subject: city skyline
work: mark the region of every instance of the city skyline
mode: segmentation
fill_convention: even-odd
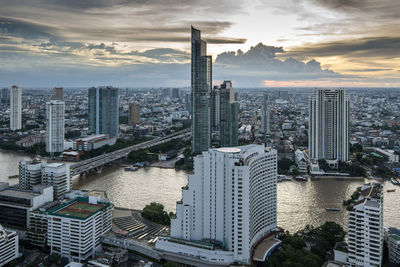
[[[398,22],[399,4],[391,0],[348,1],[303,0],[297,3],[291,0],[262,2],[239,1],[221,2],[212,6],[206,1],[195,1],[189,4],[174,0],[166,13],[159,1],[147,1],[143,4],[132,1],[91,2],[85,1],[51,2],[43,0],[31,2],[27,5],[19,1],[3,1],[0,16],[0,57],[3,63],[0,67],[2,86],[17,84],[24,86],[45,86],[50,87],[61,85],[67,87],[112,84],[116,86],[189,86],[190,60],[190,24],[204,31],[206,41],[213,45],[209,53],[214,59],[215,84],[220,84],[229,72],[236,87],[335,87],[398,87],[400,83],[399,74],[399,51]]]

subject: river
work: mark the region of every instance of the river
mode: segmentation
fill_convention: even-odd
[[[176,201],[181,199],[181,187],[187,184],[187,174],[182,171],[176,171],[172,169],[150,168],[143,168],[135,172],[124,171],[122,167],[116,165],[104,169],[102,173],[73,178],[73,189],[99,190],[105,191],[110,199],[116,206],[134,209],[141,209],[147,204],[153,201],[161,202],[168,211],[175,211]],[[308,224],[317,226],[327,221],[334,221],[346,227],[348,211],[342,205],[342,201],[349,198],[356,188],[369,180],[354,180],[322,179],[304,182],[300,181],[285,181],[278,184],[278,225],[291,232],[299,230]],[[400,215],[397,205],[400,201],[400,187],[392,185],[389,181],[383,182],[384,190],[384,225],[387,226],[400,228]],[[16,184],[18,179],[7,178],[18,173],[18,160],[31,158],[18,153],[0,151],[0,181]],[[338,207],[342,209],[337,212],[325,211],[326,207]],[[387,189],[397,189],[395,193],[386,193]]]

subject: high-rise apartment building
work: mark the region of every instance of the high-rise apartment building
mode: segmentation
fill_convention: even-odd
[[[311,159],[324,159],[328,161],[349,161],[349,138],[350,102],[348,97],[343,89],[316,89],[313,94],[309,99],[309,153]]]
[[[53,90],[51,98],[51,100],[58,100],[63,101],[63,88],[61,87],[55,87]]]
[[[263,97],[262,107],[261,124],[261,131],[265,138],[265,135],[269,135],[270,133],[270,101],[269,94],[264,94]]]
[[[19,241],[17,233],[14,231],[7,230],[5,229],[0,225],[0,266],[3,266],[15,259],[19,256],[19,247],[18,245]]]
[[[220,87],[220,143],[221,147],[229,147],[238,145],[238,124],[239,104],[235,98],[235,92],[232,86],[231,81],[225,81]]]
[[[211,146],[211,98],[212,76],[212,57],[206,55],[207,53],[206,47],[207,45],[205,41],[201,39],[201,31],[191,27],[191,84],[192,88],[191,95],[192,110],[191,114],[192,118],[192,153],[200,153],[203,151],[207,151]]]
[[[41,184],[42,166],[42,165],[41,161],[35,160],[31,160],[33,161],[20,161],[19,164],[19,186],[21,189],[32,190],[35,185]]]
[[[387,235],[385,239],[387,241],[388,247],[389,261],[393,264],[395,264],[400,265],[400,230],[395,228],[388,228],[387,231]]]
[[[88,114],[89,130],[94,134],[107,134],[112,137],[114,136],[118,136],[119,130],[119,101],[118,88],[107,86],[108,87],[89,88],[88,93]]]
[[[129,104],[128,120],[128,124],[134,126],[139,123],[140,117],[140,107],[139,103],[135,102]]]
[[[0,106],[1,108],[10,105],[10,90],[7,88],[2,88],[0,91]]]
[[[65,114],[65,105],[63,101],[57,100],[52,100],[46,103],[46,152],[51,153],[63,152],[64,148]]]
[[[384,230],[383,229],[383,197],[382,186],[378,183],[365,184],[361,189],[360,196],[349,213],[348,234],[348,266],[360,267],[381,266],[383,251]]]
[[[276,194],[277,186],[277,154],[276,150],[259,145],[249,145],[240,147],[211,149],[194,158],[194,173],[189,176],[188,185],[182,189],[182,200],[176,203],[176,218],[171,220],[171,231],[170,236],[159,236],[155,247],[178,260],[183,255],[203,264],[223,264],[228,265],[232,263],[247,264],[251,262],[252,249],[263,239],[268,236],[276,229],[277,219]]]
[[[15,85],[11,87],[10,92],[10,129],[14,131],[22,128],[22,91],[21,87],[15,86]]]
[[[186,93],[185,96],[185,110],[190,112],[191,114],[191,95],[190,93]]]
[[[211,94],[212,98],[212,127],[215,129],[219,129],[220,125],[220,89],[218,86],[214,86],[214,87]]]
[[[55,200],[63,198],[65,193],[69,192],[71,189],[71,184],[70,169],[69,165],[61,163],[49,163],[43,165],[41,176],[41,184],[53,185],[54,195]]]

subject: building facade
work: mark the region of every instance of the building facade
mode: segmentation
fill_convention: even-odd
[[[203,151],[207,151],[211,146],[211,99],[212,77],[212,60],[211,56],[207,56],[206,43],[205,41],[201,39],[201,35],[200,31],[192,27],[191,30],[191,75],[191,96],[192,110],[191,114],[192,118],[192,153],[200,153]]]
[[[365,267],[374,266],[381,266],[381,264],[383,253],[383,241],[384,237],[383,222],[383,197],[382,186],[378,183],[373,183],[362,186],[360,196],[349,213],[348,234],[348,266],[352,266],[357,267],[361,266]]]
[[[17,234],[15,231],[5,230],[0,224],[0,266],[2,266],[10,262],[18,257],[19,253],[19,246],[18,248],[19,240]]]
[[[400,230],[395,228],[388,228],[387,237],[386,242],[387,240],[388,247],[389,261],[393,264],[395,264],[400,265]]]
[[[41,179],[42,165],[41,161],[35,160],[31,160],[33,161],[20,161],[19,164],[19,186],[21,189],[32,190],[35,185],[41,184]]]
[[[313,94],[309,99],[309,153],[311,159],[324,159],[328,161],[349,161],[349,136],[350,102],[348,97],[343,89],[316,89]]]
[[[139,123],[140,117],[140,107],[139,103],[135,102],[134,103],[130,103],[129,105],[128,120],[128,124],[134,126]]]
[[[94,255],[95,251],[100,245],[100,236],[111,230],[112,224],[112,215],[113,205],[108,202],[99,202],[96,198],[90,197],[80,197],[66,204],[57,207],[51,210],[47,215],[47,243],[51,250],[51,253],[56,253],[72,261],[81,262],[86,260]]]
[[[57,100],[52,100],[46,103],[46,152],[51,153],[63,152],[64,148],[65,121],[65,105],[63,101]]]
[[[10,129],[14,131],[22,128],[22,91],[21,87],[15,86],[15,85],[11,87],[10,92]]]
[[[235,92],[232,86],[231,81],[225,81],[220,87],[220,143],[221,147],[229,147],[238,145],[238,124],[239,104],[235,98]]]
[[[93,87],[88,89],[88,115],[89,131],[95,134],[107,134],[110,136],[118,136],[119,132],[119,101],[118,88],[109,86],[105,87]]]
[[[53,90],[51,98],[51,100],[56,100],[63,101],[63,88],[61,87],[55,87]]]
[[[263,96],[261,120],[261,131],[263,134],[265,139],[265,135],[269,135],[270,133],[270,101],[269,94],[264,94]]]
[[[52,185],[54,192],[54,199],[62,199],[65,193],[69,192],[71,189],[71,184],[70,169],[69,165],[62,163],[49,163],[44,165],[42,172],[41,180],[42,184]]]
[[[176,218],[171,220],[171,232],[170,236],[159,237],[156,243],[156,248],[177,257],[182,256],[198,258],[206,264],[223,264],[227,265],[235,262],[241,264],[249,264],[251,260],[251,248],[276,228],[276,215],[277,151],[260,145],[248,145],[243,147],[211,149],[194,158],[194,174],[189,175],[188,186],[183,188],[181,201],[177,202],[176,211]]]
[[[212,91],[212,127],[215,129],[219,129],[220,125],[220,89],[218,86],[214,86],[214,87]]]
[[[72,149],[78,151],[91,151],[91,150],[99,148],[105,145],[114,145],[117,139],[116,137],[109,137],[108,135],[104,134],[101,134],[97,135],[93,135],[83,138],[74,139]]]

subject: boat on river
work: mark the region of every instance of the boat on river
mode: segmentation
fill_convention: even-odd
[[[395,185],[400,185],[399,181],[397,180],[399,179],[393,178],[392,177],[391,182]]]
[[[123,169],[126,171],[137,171],[139,168],[135,166],[131,165],[129,166],[127,166]]]
[[[388,189],[387,192],[395,192],[397,190],[395,189]]]

